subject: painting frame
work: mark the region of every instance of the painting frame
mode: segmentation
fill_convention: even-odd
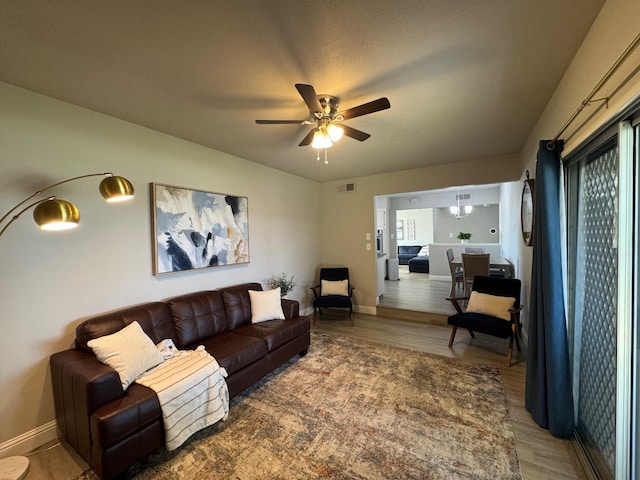
[[[160,183],[150,183],[151,205],[151,224],[153,260],[153,275],[163,275],[226,266],[250,263],[249,246],[249,224],[248,197],[208,191]]]

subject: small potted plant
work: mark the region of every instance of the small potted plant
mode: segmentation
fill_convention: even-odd
[[[274,275],[264,280],[267,286],[273,289],[280,287],[281,291],[280,292],[281,297],[285,297],[297,284],[297,280],[294,274],[289,278],[284,272],[279,275]]]
[[[461,232],[459,232],[457,236],[458,239],[464,244],[464,243],[468,243],[472,235],[471,233]]]

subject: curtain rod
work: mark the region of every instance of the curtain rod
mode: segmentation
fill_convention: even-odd
[[[640,43],[640,32],[597,84],[591,92],[585,99],[553,138],[552,140],[547,143],[547,148],[550,150],[554,149],[555,143],[586,106],[589,105],[595,95],[610,78],[614,73],[630,55],[633,51]],[[608,101],[608,97],[596,100],[603,100]]]

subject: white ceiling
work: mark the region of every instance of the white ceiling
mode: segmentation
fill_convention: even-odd
[[[327,181],[519,152],[605,0],[382,0],[314,1],[296,0],[176,1],[0,0],[0,80],[310,179]],[[373,135],[363,143],[346,137],[329,150],[329,165],[315,161],[315,149],[297,146],[311,127],[296,125],[256,125],[254,119],[306,119],[306,105],[294,87],[295,82],[312,84],[317,92],[339,96],[342,110],[385,96],[391,101],[391,109],[348,120],[345,124]]]

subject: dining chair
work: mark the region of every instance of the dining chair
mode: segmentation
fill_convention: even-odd
[[[482,247],[465,247],[465,253],[474,254],[483,254],[485,253],[485,249]]]
[[[489,276],[490,272],[490,254],[474,254],[462,253],[461,256],[462,260],[463,282],[467,297],[473,285],[473,280],[476,275]]]
[[[453,248],[446,249],[446,254],[448,261],[451,277],[452,282],[450,295],[451,297],[455,296],[456,288],[457,290],[458,285],[462,286],[463,282],[463,274],[461,269],[456,267],[452,263],[454,257]]]

